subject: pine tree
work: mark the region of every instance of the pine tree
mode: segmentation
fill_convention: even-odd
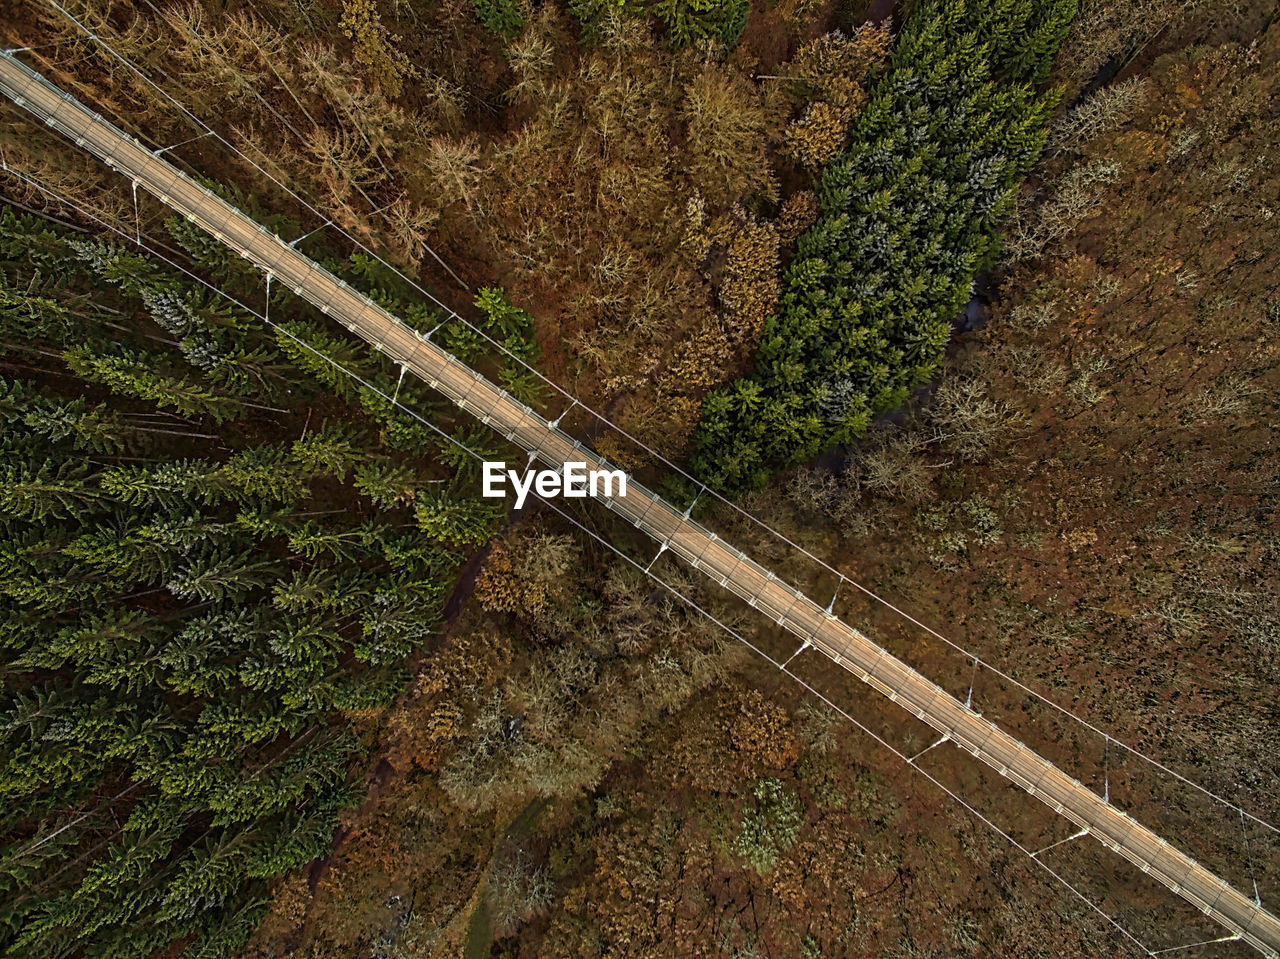
[[[308,476],[326,474],[340,481],[344,481],[352,467],[360,463],[366,457],[361,448],[368,444],[356,431],[342,425],[334,425],[310,433],[294,442],[289,458]]]
[[[420,483],[416,473],[410,466],[387,459],[376,459],[356,466],[354,486],[362,494],[369,497],[377,507],[392,507],[412,502]]]
[[[205,601],[237,600],[271,582],[275,577],[275,563],[270,557],[254,560],[244,553],[236,551],[206,550],[166,578],[166,587],[177,596],[186,599],[194,598]]]
[[[151,401],[161,408],[170,408],[186,416],[207,415],[217,423],[243,418],[249,411],[247,406],[235,398],[218,392],[185,376],[172,376],[156,369],[164,363],[161,358],[134,350],[99,348],[86,345],[70,348],[65,355],[68,368],[88,381],[107,387],[115,394]]]
[[[0,512],[28,521],[40,521],[48,519],[76,519],[86,515],[99,496],[98,491],[85,481],[88,474],[88,466],[68,461],[54,462],[47,460],[37,465],[14,462],[0,463]]]

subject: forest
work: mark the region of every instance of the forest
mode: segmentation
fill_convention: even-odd
[[[8,0],[0,24],[4,46],[374,300],[620,465],[689,506],[708,525],[994,719],[1267,902],[1280,895],[1280,840],[1115,745],[1125,741],[1264,820],[1278,817],[1274,496],[1279,262],[1274,232],[1280,15],[1274,0],[915,0],[568,0],[263,0],[241,3]],[[0,110],[0,725],[0,956],[399,959],[638,956],[851,957],[1123,956],[1130,944],[972,812],[1034,849],[1067,835],[1043,808],[996,792],[963,754],[936,749],[888,703],[805,652],[796,673],[920,766],[911,768],[734,638],[786,659],[795,651],[751,609],[601,509],[525,507],[482,498],[477,456],[523,463],[524,455],[208,236],[7,103]],[[1215,931],[1143,876],[1076,842],[1053,852],[1052,866],[1152,949],[1180,947]],[[919,625],[926,623],[1113,734],[1114,742],[1044,711]],[[847,586],[856,578],[916,616],[914,623]],[[929,784],[920,769],[973,805],[968,811]],[[1186,955],[1244,956],[1230,943]]]
[[[6,684],[4,790],[7,832],[34,818],[45,824],[6,851],[4,923],[14,955],[54,955],[88,942],[86,955],[145,956],[186,937],[200,950],[244,938],[265,880],[310,861],[327,848],[339,809],[356,799],[347,772],[367,747],[350,720],[391,703],[408,680],[408,661],[438,628],[444,598],[469,548],[493,535],[505,512],[477,496],[476,461],[460,450],[494,445],[411,383],[398,392],[462,439],[396,415],[394,370],[372,351],[335,338],[278,291],[272,327],[167,262],[9,207],[0,225],[5,286],[2,321],[9,368],[3,382],[4,647]],[[243,263],[198,229],[175,217],[166,224],[171,240],[223,290],[242,293],[253,280]],[[443,319],[398,302],[394,275],[356,255],[333,267],[422,326]],[[530,356],[529,317],[490,288],[477,298],[491,333]],[[475,339],[445,333],[457,353],[476,359]],[[97,804],[119,806],[128,797],[126,818],[91,817]]]
[[[1036,93],[1075,14],[1075,0],[993,4],[921,4],[898,37],[884,75],[872,88],[850,134],[850,146],[830,160],[817,186],[817,219],[798,239],[793,260],[786,270],[776,314],[768,319],[756,354],[754,373],[708,395],[696,436],[698,473],[714,485],[734,491],[764,485],[772,471],[809,460],[829,448],[863,435],[876,417],[900,407],[911,389],[936,377],[953,321],[969,299],[975,274],[992,260],[998,221],[1008,212],[1018,185],[1040,152],[1055,96]]]

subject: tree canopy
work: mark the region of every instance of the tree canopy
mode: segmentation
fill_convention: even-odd
[[[899,37],[887,70],[855,122],[849,147],[828,165],[818,189],[820,217],[799,239],[777,312],[767,320],[753,373],[707,395],[696,440],[695,470],[710,483],[731,492],[761,485],[774,470],[801,462],[864,433],[875,417],[899,406],[911,389],[935,377],[949,336],[950,321],[969,299],[973,277],[997,247],[999,220],[1009,209],[1016,187],[1043,147],[1046,120],[1057,99],[1054,93],[1036,93],[1075,12],[1075,0],[1003,0],[994,4],[937,0],[919,5]]]

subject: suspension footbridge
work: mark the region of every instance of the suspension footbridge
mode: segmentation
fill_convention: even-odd
[[[938,732],[941,741],[954,743],[1041,802],[1113,851],[1220,923],[1230,934],[1273,959],[1280,959],[1280,920],[1271,912],[939,686],[742,552],[639,483],[629,479],[626,496],[600,500],[668,551],[798,637],[802,642]],[[585,462],[589,468],[613,468],[593,451],[284,241],[12,56],[0,54],[0,92],[221,241],[424,382],[554,470],[568,462]]]

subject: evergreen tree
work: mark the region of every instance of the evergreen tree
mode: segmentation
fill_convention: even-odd
[[[777,314],[768,319],[752,375],[708,395],[696,438],[695,470],[711,484],[733,492],[762,484],[772,470],[802,462],[864,433],[874,418],[902,404],[911,389],[937,375],[952,320],[968,301],[973,274],[996,250],[998,221],[1009,210],[1016,187],[1039,153],[1054,94],[1036,95],[1027,83],[1043,77],[1075,11],[1074,0],[1000,0],[991,4],[930,0],[917,6],[898,40],[889,67],[856,122],[850,147],[827,167],[818,188],[821,216],[798,241]]]
[[[404,660],[436,630],[445,594],[463,558],[415,530],[419,491],[452,465],[439,457],[439,435],[337,370],[327,356],[391,394],[398,371],[282,290],[274,291],[272,312],[324,355],[265,328],[152,257],[4,209],[0,214],[0,348],[52,368],[46,381],[0,379],[0,908],[0,954],[27,957],[152,957],[176,950],[228,959],[258,916],[265,882],[324,852],[340,808],[353,797],[350,772],[359,746],[345,713],[388,703],[405,685]],[[169,224],[195,266],[226,289],[260,290],[261,278],[192,225]],[[493,512],[471,486],[455,485],[448,504],[450,542],[476,544],[488,536]],[[407,291],[373,263],[354,257],[344,269],[423,324],[439,322],[430,311],[403,306]],[[494,321],[502,336],[527,356],[528,314],[507,312]],[[423,390],[409,381],[399,397],[425,413],[432,408]]]

